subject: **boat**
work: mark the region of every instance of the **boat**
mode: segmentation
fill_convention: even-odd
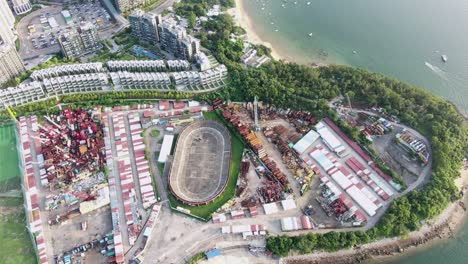
[[[354,49],[352,53],[354,54],[357,54],[357,51],[355,50]]]
[[[313,35],[313,33],[309,33],[309,36],[312,37]]]
[[[307,2],[307,5],[310,5],[311,3],[312,2]]]
[[[448,59],[446,55],[442,55],[441,58],[443,62],[447,62]]]

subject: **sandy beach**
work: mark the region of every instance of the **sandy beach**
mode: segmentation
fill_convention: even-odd
[[[261,39],[254,30],[254,26],[250,18],[246,14],[242,0],[235,0],[237,6],[231,11],[231,15],[233,15],[238,26],[242,27],[246,32],[246,38],[245,40],[251,43],[256,44],[261,44],[271,49],[271,54],[274,59],[281,60],[285,60],[284,56],[281,56],[275,48],[270,43],[266,41]]]
[[[464,222],[465,210],[465,203],[467,198],[466,191],[468,187],[468,170],[464,169],[460,178],[456,180],[456,184],[465,194],[461,200],[452,203],[437,217],[428,221],[421,229],[410,233],[407,238],[390,238],[381,240],[361,246],[359,249],[347,249],[332,253],[321,252],[304,255],[291,256],[283,259],[283,263],[290,264],[298,264],[321,263],[319,264],[355,263],[377,259],[381,259],[395,257],[404,253],[408,253],[436,243],[442,239],[447,239],[452,238]]]

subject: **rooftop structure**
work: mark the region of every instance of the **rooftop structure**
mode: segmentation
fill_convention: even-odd
[[[323,122],[319,122],[316,126],[317,131],[320,135],[324,141],[324,142],[332,151],[336,153],[340,156],[343,155],[346,150],[346,149],[338,138],[334,136],[332,132],[325,126]]]
[[[293,146],[294,150],[300,154],[301,154],[307,149],[320,137],[318,133],[313,130],[311,130],[303,137]]]
[[[158,159],[159,164],[160,163],[165,163],[167,159],[171,152],[174,138],[174,135],[165,135],[163,139],[162,145],[161,148]]]
[[[231,154],[231,141],[229,132],[225,126],[215,121],[196,121],[187,127],[179,134],[175,151],[174,158],[169,176],[169,185],[172,192],[178,199],[187,204],[194,205],[208,204],[220,195],[224,190],[228,182]]]

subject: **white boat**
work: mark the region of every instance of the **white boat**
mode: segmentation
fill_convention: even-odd
[[[447,62],[448,59],[446,55],[442,55],[441,58],[443,62]]]
[[[312,2],[307,2],[307,5],[310,5],[311,3]]]
[[[356,54],[357,54],[357,51],[355,50],[351,53]]]
[[[309,36],[312,37],[313,35],[313,33],[309,33]]]

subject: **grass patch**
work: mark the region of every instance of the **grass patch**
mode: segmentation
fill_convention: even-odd
[[[150,132],[150,136],[154,138],[158,137],[160,134],[160,130],[155,129]]]
[[[2,246],[0,248],[0,263],[11,264],[23,263],[26,264],[33,264],[37,262],[31,239],[25,226],[25,217],[24,208],[20,206],[23,204],[22,198],[0,198],[0,205],[2,208],[0,215],[0,242]]]
[[[230,171],[229,179],[225,190],[219,197],[209,204],[200,206],[192,206],[186,205],[179,201],[174,197],[170,191],[168,191],[168,198],[173,208],[179,206],[184,208],[190,210],[191,214],[195,215],[204,219],[208,221],[212,213],[214,212],[228,201],[235,196],[236,190],[237,181],[238,177],[244,148],[244,144],[235,133],[237,133],[229,129],[231,134],[232,154],[231,158]],[[205,119],[215,120],[221,122],[225,124],[224,119],[215,112],[205,112],[204,115]]]

